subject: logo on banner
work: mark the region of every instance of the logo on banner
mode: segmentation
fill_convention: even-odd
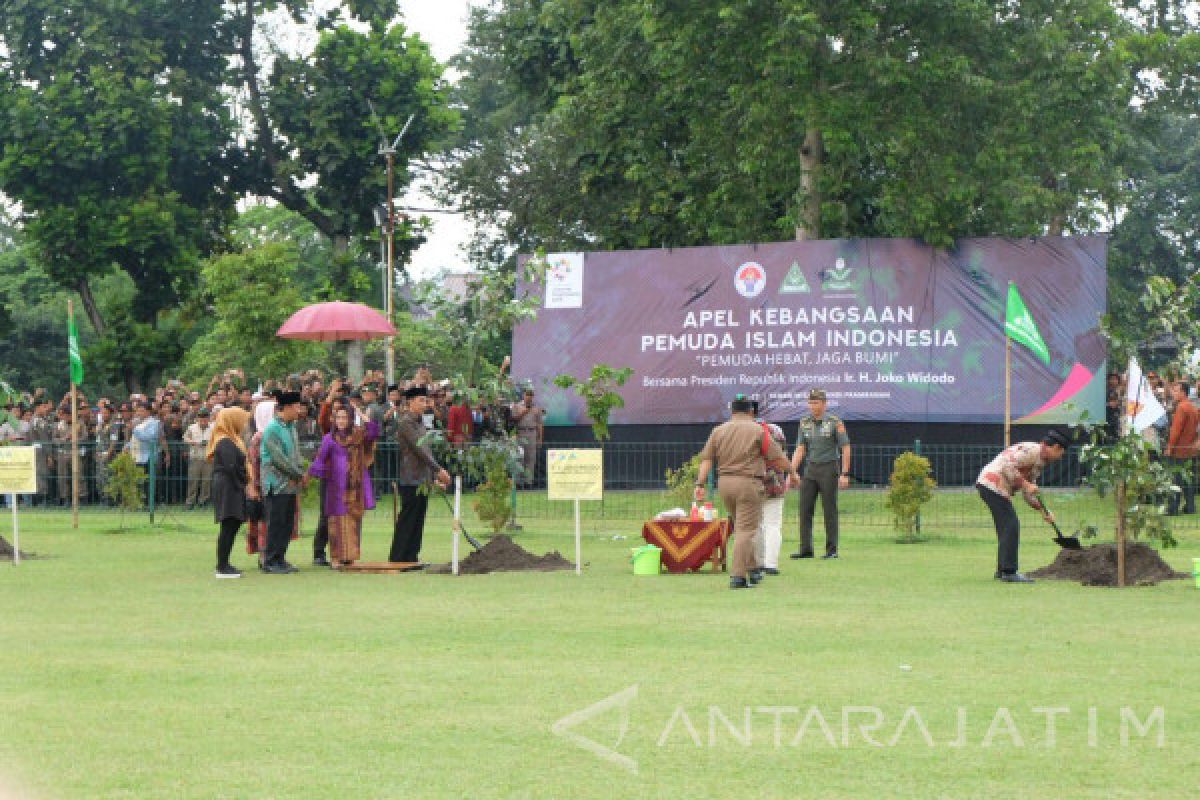
[[[832,269],[825,271],[822,284],[822,291],[842,291],[854,289],[853,278],[853,268],[847,266],[844,259],[839,257]]]
[[[762,293],[766,285],[766,273],[764,268],[756,262],[746,262],[737,268],[735,272],[735,287],[739,294],[746,298],[753,298]]]
[[[804,273],[797,262],[793,262],[780,288],[780,293],[810,293],[811,289]]]

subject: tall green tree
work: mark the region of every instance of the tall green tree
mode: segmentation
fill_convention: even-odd
[[[194,283],[197,262],[218,240],[235,201],[236,161],[232,146],[232,122],[219,93],[233,41],[223,23],[223,6],[218,0],[118,0],[109,4],[77,0],[14,0],[0,5],[0,191],[20,202],[27,241],[46,273],[60,285],[79,293],[87,318],[107,348],[94,354],[91,362],[135,387],[154,372],[139,356],[155,348],[164,362],[178,355],[159,331],[160,313],[177,305]],[[116,269],[130,276],[134,289],[127,306],[107,317],[95,295],[93,283]]]
[[[916,236],[939,246],[970,235],[1023,235],[1095,229],[1103,212],[1119,203],[1130,108],[1148,95],[1146,73],[1176,56],[1180,30],[1161,30],[1109,0],[1025,0],[1019,3],[922,0],[882,3],[853,0],[615,0],[509,0],[474,16],[460,91],[470,113],[447,189],[484,222],[498,223],[507,242],[520,246],[611,248],[722,243],[799,237]]]
[[[230,367],[231,352],[236,354],[236,365],[242,368],[251,382],[281,377],[291,372],[326,365],[328,348],[316,342],[278,339],[275,334],[280,325],[306,302],[294,282],[300,262],[298,249],[291,243],[275,242],[209,259],[202,270],[203,296],[214,321],[213,327],[187,353],[183,374],[190,383],[201,385],[211,376]]]
[[[409,162],[433,150],[456,124],[457,114],[451,109],[441,67],[432,56],[426,44],[395,21],[395,0],[376,0],[340,3],[314,22],[320,31],[314,49],[298,54],[276,53],[269,70],[264,66],[261,33],[257,26],[263,15],[285,5],[298,21],[312,22],[310,5],[294,0],[285,4],[271,0],[239,0],[231,5],[230,25],[236,36],[239,72],[238,83],[252,122],[247,147],[254,190],[303,216],[333,243],[337,257],[347,252],[352,237],[374,233],[373,209],[386,198],[384,162],[379,150],[382,135],[391,143],[411,114],[413,122],[395,153],[396,190],[399,194],[410,181]],[[397,258],[402,264],[410,251],[420,244],[418,227],[405,225],[397,229]]]
[[[1109,327],[1114,339],[1116,364],[1123,363],[1139,346],[1168,333],[1179,339],[1179,331],[1164,329],[1162,315],[1143,304],[1147,287],[1155,277],[1169,279],[1173,285],[1184,285],[1200,268],[1200,118],[1173,113],[1148,115],[1139,130],[1138,146],[1127,167],[1128,199],[1113,230],[1109,254]],[[1195,318],[1200,312],[1200,306],[1186,304],[1200,299],[1193,294],[1177,300],[1186,315]]]

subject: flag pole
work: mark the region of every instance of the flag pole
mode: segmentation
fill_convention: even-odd
[[[1007,449],[1011,444],[1011,360],[1012,340],[1006,329],[1005,336],[1005,401],[1004,424],[1004,445]]]
[[[72,378],[70,385],[71,405],[71,440],[72,444],[71,459],[72,528],[77,530],[79,526],[79,461],[77,385]],[[69,323],[72,328],[74,324],[73,309],[73,300],[68,299],[68,315]]]

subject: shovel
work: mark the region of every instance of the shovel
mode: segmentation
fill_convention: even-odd
[[[1067,537],[1063,535],[1056,522],[1052,521],[1050,522],[1056,534],[1054,540],[1061,548],[1071,550],[1082,550],[1082,545],[1077,536]],[[1046,512],[1050,513],[1043,496],[1039,494],[1039,501]]]
[[[459,523],[459,528],[464,537],[477,552],[482,548],[482,544],[478,540],[471,536],[467,530],[461,524],[461,519]],[[440,492],[441,495],[451,513],[453,514],[453,507],[450,502],[448,497],[444,492]]]

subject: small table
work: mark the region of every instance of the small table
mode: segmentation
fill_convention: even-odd
[[[662,548],[661,562],[669,572],[676,573],[699,570],[706,562],[710,563],[713,572],[726,569],[726,545],[730,532],[729,519],[719,519],[712,521],[673,520],[654,520],[644,523],[642,533],[644,541]]]

